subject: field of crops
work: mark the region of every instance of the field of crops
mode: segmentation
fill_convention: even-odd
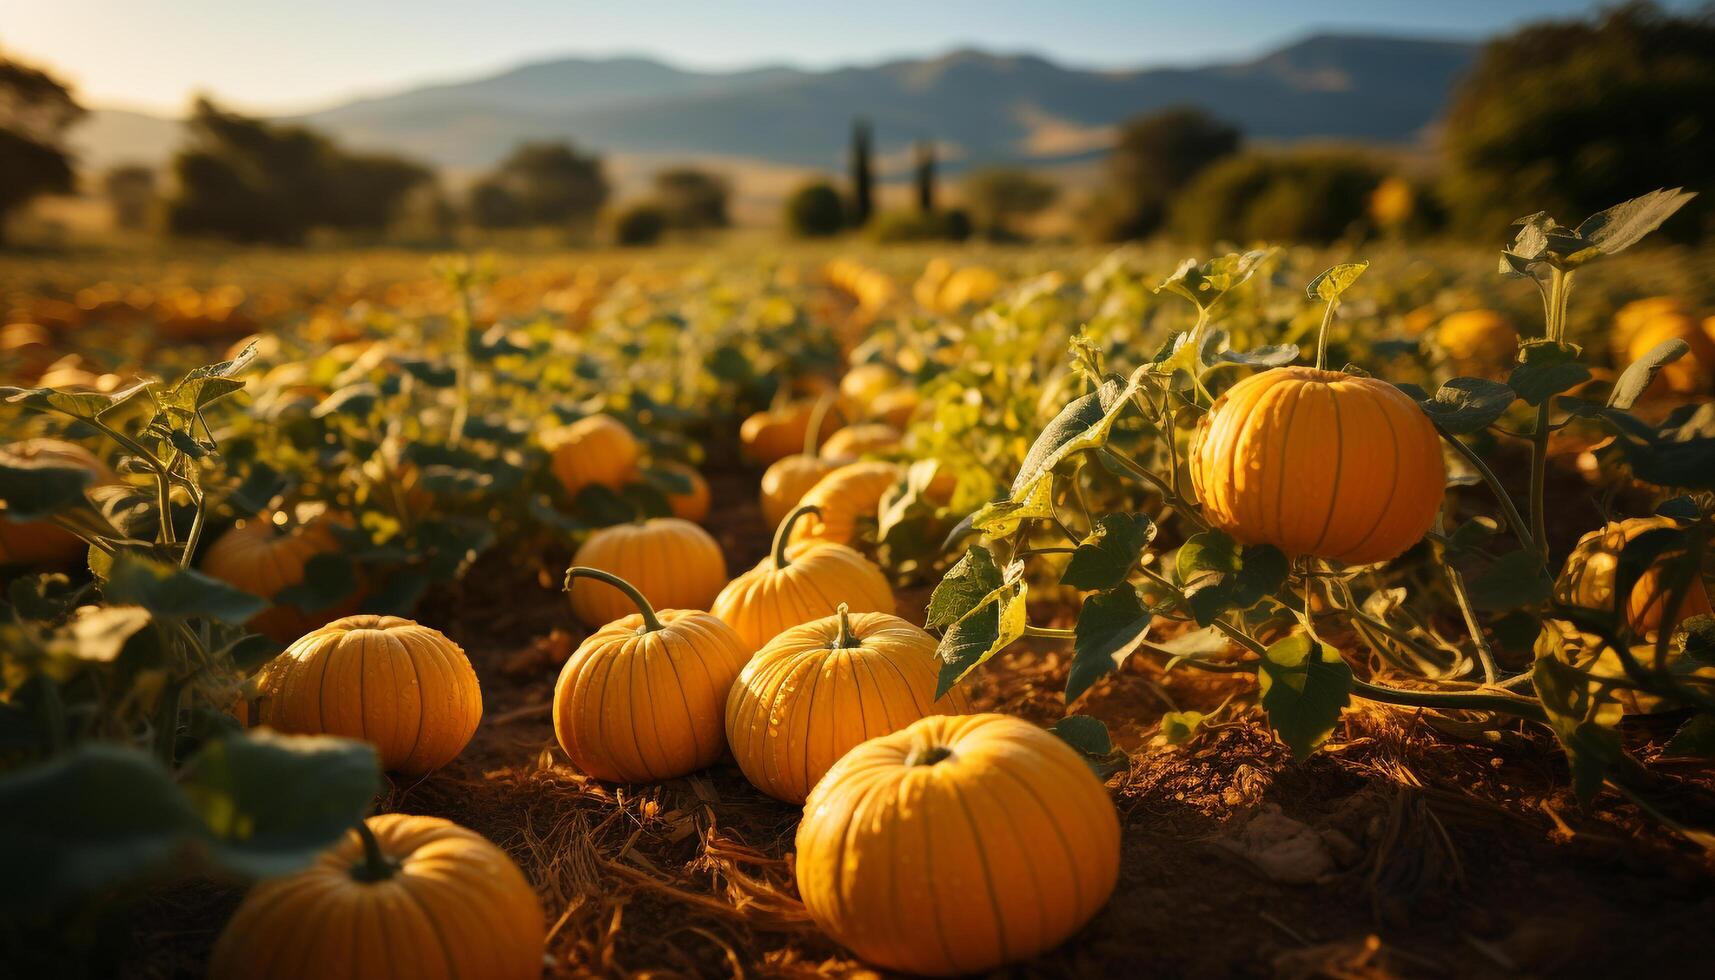
[[[0,950],[21,976],[394,976],[960,974],[1017,966],[1028,975],[1498,976],[1707,966],[1715,819],[1715,631],[1706,584],[1715,565],[1715,255],[1639,241],[1682,201],[1663,192],[1566,228],[1539,214],[1495,235],[1505,251],[1378,244],[1361,254],[1263,247],[1193,258],[1165,246],[881,248],[852,244],[432,257],[405,251],[0,257],[0,578],[0,841],[6,867]]]

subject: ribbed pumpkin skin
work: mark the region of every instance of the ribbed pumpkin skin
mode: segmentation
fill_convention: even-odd
[[[691,489],[684,493],[671,493],[667,495],[668,504],[676,517],[699,524],[709,515],[711,504],[711,492],[707,481],[697,469],[687,464],[675,462],[659,463],[661,468],[684,476],[691,483]]]
[[[855,458],[871,453],[882,454],[898,450],[901,438],[900,432],[890,425],[879,423],[866,423],[842,428],[833,433],[821,446],[821,455],[833,459],[849,457]]]
[[[1477,366],[1498,367],[1510,361],[1516,349],[1518,338],[1517,332],[1506,319],[1494,311],[1486,309],[1477,309],[1454,313],[1443,319],[1437,331],[1436,341],[1453,361]]]
[[[996,714],[927,717],[898,732],[868,741],[841,758],[811,792],[797,833],[796,880],[807,911],[821,928],[866,961],[888,969],[927,975],[980,973],[1045,952],[1069,938],[1100,910],[1118,881],[1120,826],[1108,793],[1081,759],[1055,736],[1020,719]],[[952,754],[929,766],[908,764],[936,747]]]
[[[854,613],[894,613],[895,597],[881,569],[852,548],[829,542],[811,541],[787,548],[788,565],[779,569],[772,554],[728,584],[716,598],[709,611],[732,627],[752,650],[758,649],[789,628],[833,615],[842,602]]]
[[[526,877],[503,851],[477,834],[440,818],[386,813],[366,821],[385,855],[398,864],[397,874],[378,882],[363,881],[351,873],[365,858],[355,830],[302,871],[264,881],[250,891],[216,943],[208,969],[213,980],[497,980],[535,980],[541,973],[546,931],[542,908]]]
[[[320,554],[336,552],[340,546],[325,522],[339,518],[322,518],[278,532],[267,514],[239,522],[221,536],[205,551],[201,563],[202,571],[244,591],[272,600],[279,592],[303,582],[308,561]],[[356,610],[361,597],[354,596],[332,608],[310,612],[288,605],[275,605],[253,616],[245,626],[280,643],[289,643]]]
[[[644,522],[613,526],[595,531],[576,553],[573,564],[595,568],[617,575],[637,587],[655,608],[706,609],[727,581],[726,564],[718,542],[699,526],[681,518],[652,518]],[[587,626],[598,627],[628,615],[636,609],[622,593],[596,582],[581,580],[574,583],[569,598],[575,616]]]
[[[617,489],[634,476],[640,451],[636,438],[621,422],[604,413],[583,418],[545,437],[543,442],[552,454],[550,470],[569,495],[575,495],[587,485],[598,484]]]
[[[553,724],[560,745],[578,768],[597,779],[621,782],[646,782],[676,777],[704,768],[718,760],[726,749],[722,713],[728,690],[753,651],[728,625],[706,612],[670,609],[657,612],[663,629],[640,633],[644,618],[635,613],[607,624],[584,641],[563,666],[554,691]],[[600,583],[581,580],[577,583],[603,587]]]
[[[828,768],[859,743],[897,730],[929,714],[965,714],[971,709],[963,692],[956,687],[938,702],[934,696],[937,675],[936,640],[917,627],[889,613],[851,614],[851,631],[859,646],[834,650],[839,628],[838,616],[823,618],[781,632],[746,664],[726,701],[726,733],[732,752],[745,776],[761,791],[787,802],[801,803]]]
[[[14,564],[55,567],[71,565],[87,555],[88,546],[75,535],[46,521],[14,522],[0,515],[0,565]],[[85,469],[92,474],[91,486],[113,482],[115,477],[108,467],[82,446],[62,440],[39,438],[13,443],[0,448],[0,455],[27,462],[38,462],[48,467]]]
[[[740,427],[740,442],[746,456],[754,462],[769,464],[804,449],[809,427],[816,407],[810,403],[797,403],[780,408],[755,413],[745,419]],[[823,439],[838,427],[831,413],[826,413],[817,436]]]
[[[823,477],[849,460],[829,459],[798,453],[779,459],[768,467],[761,480],[761,503],[763,514],[769,525],[777,525],[799,502],[806,493]]]
[[[1199,425],[1188,462],[1191,477],[1208,521],[1244,544],[1272,544],[1293,555],[1311,555],[1352,564],[1367,564],[1393,558],[1420,540],[1430,527],[1444,494],[1445,468],[1437,433],[1421,409],[1399,390],[1380,380],[1303,367],[1285,367],[1262,372],[1242,380],[1219,398]]]
[[[385,769],[409,775],[431,772],[456,758],[475,733],[483,713],[479,682],[463,650],[440,632],[403,618],[360,615],[340,619],[296,641],[265,667],[260,678],[257,723],[286,733],[340,735],[373,743]]]
[[[1648,517],[1612,522],[1583,536],[1569,555],[1556,587],[1557,598],[1566,604],[1595,609],[1612,609],[1618,560],[1626,545],[1645,532],[1678,526],[1672,518]],[[1637,580],[1626,605],[1626,614],[1631,628],[1640,633],[1654,633],[1662,627],[1671,593],[1659,568],[1651,568]],[[1711,613],[1711,602],[1704,582],[1699,578],[1687,587],[1673,625],[1693,616]]]
[[[899,481],[902,471],[897,464],[878,461],[863,461],[842,466],[821,479],[800,500],[800,505],[814,505],[820,508],[820,517],[811,516],[800,522],[793,530],[792,542],[816,539],[848,544],[854,540],[858,518],[875,516],[882,497],[889,488]]]

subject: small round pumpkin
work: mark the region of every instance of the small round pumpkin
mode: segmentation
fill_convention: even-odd
[[[560,745],[577,767],[594,778],[620,782],[645,782],[680,776],[711,765],[727,748],[721,717],[727,693],[753,651],[728,625],[705,611],[666,609],[658,613],[640,591],[624,580],[594,568],[569,568],[565,587],[612,587],[638,611],[610,622],[587,638],[565,662],[554,690],[553,723]]]
[[[811,454],[795,454],[783,458],[770,465],[762,476],[760,490],[761,505],[764,517],[772,525],[777,526],[798,504],[804,495],[823,477],[850,460],[827,459]]]
[[[1619,558],[1628,543],[1646,532],[1679,526],[1672,518],[1657,516],[1644,518],[1632,518],[1610,523],[1583,536],[1568,556],[1556,588],[1557,599],[1569,605],[1597,609],[1612,609]],[[1662,627],[1672,594],[1659,563],[1638,578],[1626,603],[1626,615],[1630,628],[1641,634],[1655,633]],[[1677,625],[1688,617],[1711,613],[1711,600],[1700,576],[1689,583],[1671,624]]]
[[[613,526],[595,531],[575,553],[574,564],[610,573],[632,583],[652,605],[662,608],[706,609],[727,581],[725,560],[718,543],[705,529],[687,520],[675,516]],[[626,616],[632,609],[624,596],[590,582],[577,582],[569,589],[573,614],[586,626],[597,627]]]
[[[828,437],[821,447],[821,455],[830,459],[854,458],[873,453],[878,454],[890,453],[898,449],[902,438],[900,432],[892,426],[881,423],[865,423],[841,428]]]
[[[868,411],[873,400],[898,382],[898,371],[889,365],[873,362],[852,366],[840,380],[839,389],[842,398],[860,415]]]
[[[1057,737],[1020,719],[995,713],[960,716],[931,716],[855,747],[832,767],[810,794],[796,837],[796,879],[806,908],[817,925],[864,960],[887,969],[926,975],[981,973],[1043,953],[1069,938],[1099,911],[1117,885],[1121,830],[1112,800],[1083,760]]]
[[[1432,524],[1443,497],[1445,466],[1436,430],[1418,406],[1395,387],[1377,379],[1296,366],[1259,372],[1237,383],[1216,401],[1194,435],[1188,467],[1205,516],[1211,523],[1244,544],[1272,544],[1293,555],[1306,554],[1352,564],[1368,564],[1393,558],[1420,540]]]
[[[309,561],[317,555],[337,552],[340,547],[329,526],[348,520],[340,515],[324,515],[301,522],[292,521],[282,512],[274,512],[238,522],[212,543],[204,554],[200,564],[204,572],[246,592],[271,600],[281,592],[303,582]],[[329,609],[310,611],[288,604],[276,604],[252,617],[245,626],[280,643],[289,643],[356,610],[362,596],[355,595]]]
[[[903,471],[897,464],[880,461],[863,461],[839,467],[824,477],[802,497],[800,503],[815,506],[818,510],[816,515],[795,525],[792,534],[792,542],[817,539],[849,544],[855,539],[859,518],[876,516],[881,499],[888,489],[898,482]]]
[[[1517,348],[1518,334],[1509,322],[1497,312],[1487,309],[1475,309],[1450,314],[1442,320],[1436,334],[1437,343],[1455,363],[1476,368],[1498,369],[1509,362]]]
[[[834,615],[787,629],[769,642],[745,666],[725,703],[726,733],[734,756],[746,777],[763,792],[789,802],[802,802],[816,782],[843,754],[865,740],[892,732],[928,714],[966,714],[970,709],[964,693],[956,687],[937,701],[936,641],[926,632],[899,617],[880,612],[851,615],[843,602]]]
[[[375,746],[383,767],[409,776],[430,772],[455,759],[473,737],[483,713],[479,681],[462,648],[438,631],[400,617],[359,615],[337,620],[299,639],[263,668],[256,683],[257,699],[250,714],[258,723],[286,733],[335,735],[368,741]]]
[[[11,521],[0,510],[0,565],[16,564],[37,567],[54,567],[71,565],[87,554],[88,547],[82,539],[48,521]],[[0,455],[8,464],[60,469],[78,469],[90,473],[92,485],[111,483],[115,478],[111,470],[88,450],[77,444],[57,439],[35,438],[9,444],[0,449]]]
[[[814,403],[800,402],[752,414],[740,424],[740,441],[746,457],[765,466],[808,446],[812,452],[817,444],[838,427],[831,413],[823,413],[813,439],[810,430],[818,410]]]
[[[332,980],[413,980],[425,977],[468,977],[489,980],[532,980],[541,974],[546,928],[541,905],[528,880],[506,853],[476,833],[441,818],[386,813],[371,818],[303,870],[261,882],[248,893],[214,947],[208,970],[214,980],[294,980],[303,976]]]
[[[708,482],[695,467],[676,461],[664,461],[657,464],[659,468],[684,477],[690,483],[690,490],[683,492],[670,492],[666,494],[668,504],[675,517],[696,523],[700,523],[707,518],[711,507],[711,494]]]
[[[921,396],[914,387],[902,387],[883,392],[869,403],[869,413],[875,419],[902,431],[909,425],[921,402]]]
[[[631,479],[636,469],[640,448],[636,439],[624,424],[607,414],[597,414],[583,418],[544,437],[544,444],[551,454],[550,471],[569,495],[574,496],[588,485],[597,484],[616,489]]]
[[[856,612],[892,613],[896,607],[893,593],[881,569],[852,548],[836,543],[813,540],[789,547],[790,529],[800,519],[815,512],[813,506],[799,507],[777,526],[771,556],[729,583],[716,598],[709,611],[732,626],[752,649],[759,649],[788,628],[834,614],[842,604]]]

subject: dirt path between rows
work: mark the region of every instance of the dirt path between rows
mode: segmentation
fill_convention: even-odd
[[[1168,704],[1209,711],[1251,682],[1175,671],[1136,659],[1085,697],[1079,710],[1104,719],[1133,757],[1131,768],[1108,782],[1125,826],[1121,876],[1114,898],[1087,928],[1058,950],[1016,968],[1019,976],[1589,976],[1714,969],[1715,876],[1699,852],[1613,799],[1585,815],[1567,793],[1557,749],[1543,739],[1509,733],[1489,745],[1453,742],[1411,712],[1374,708],[1351,711],[1323,753],[1295,764],[1252,715],[1233,711],[1187,746],[1150,748],[1148,738]],[[649,786],[598,785],[573,769],[555,744],[547,706],[560,663],[582,637],[558,592],[561,553],[532,569],[492,554],[456,589],[425,604],[420,618],[464,644],[482,681],[486,716],[462,758],[418,783],[394,783],[381,808],[447,817],[484,834],[510,852],[537,886],[549,913],[552,976],[643,974],[692,976],[842,974],[866,970],[811,927],[795,897],[790,861],[798,810],[753,790],[730,761],[687,778]],[[136,916],[126,973],[136,976],[195,976],[241,891],[233,884],[197,882],[155,896]],[[1004,655],[980,671],[972,690],[976,705],[1048,723],[1062,715],[1065,660],[1047,646]],[[714,474],[714,531],[735,574],[764,556],[769,538],[755,500],[755,473]],[[1699,791],[1686,800],[1685,820],[1715,825],[1715,802]],[[920,622],[925,590],[903,593],[901,614]]]

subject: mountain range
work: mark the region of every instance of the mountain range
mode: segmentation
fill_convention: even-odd
[[[873,122],[883,170],[902,168],[912,141],[933,139],[952,167],[989,162],[1058,163],[1095,157],[1110,144],[1116,124],[1136,114],[1179,104],[1194,104],[1238,125],[1250,139],[1267,141],[1336,140],[1398,145],[1415,143],[1435,123],[1452,89],[1477,54],[1477,46],[1463,42],[1331,34],[1312,36],[1254,59],[1195,67],[1110,71],[1069,67],[1029,54],[1003,55],[964,48],[934,57],[813,71],[774,65],[733,72],[690,71],[645,58],[566,58],[530,64],[485,77],[422,86],[355,100],[295,117],[354,148],[398,153],[458,171],[490,166],[522,139],[565,139],[612,156],[732,158],[793,168],[840,168],[852,119],[863,116]],[[73,136],[85,166],[102,167],[124,160],[162,162],[180,140],[177,121],[135,112],[97,109]]]

